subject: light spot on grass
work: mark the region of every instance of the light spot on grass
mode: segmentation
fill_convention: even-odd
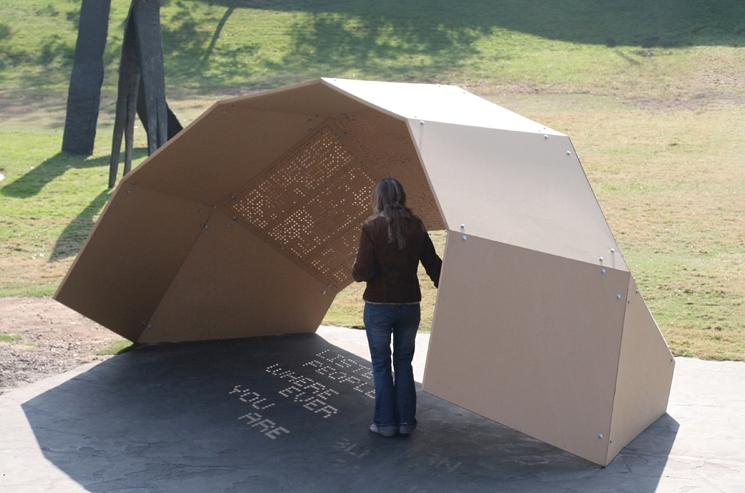
[[[95,352],[96,355],[116,355],[124,353],[130,351],[134,349],[138,346],[137,344],[125,339],[113,343],[110,347]]]
[[[21,339],[21,337],[17,335],[8,334],[2,333],[0,333],[0,342],[11,343],[15,342],[17,340]]]

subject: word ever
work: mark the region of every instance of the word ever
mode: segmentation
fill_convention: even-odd
[[[338,354],[332,358],[325,354],[330,350],[327,350],[315,355],[325,361],[314,360],[307,362],[303,366],[309,366],[315,368],[315,372],[340,383],[347,383],[353,385],[353,389],[358,392],[362,393],[372,399],[376,398],[374,388],[370,388],[370,384],[351,374],[362,372],[358,376],[371,381],[372,375],[370,369]],[[348,369],[347,372],[338,370],[333,366]],[[325,365],[324,362],[333,363],[334,366]]]
[[[327,399],[332,395],[338,395],[339,393],[332,389],[328,389],[323,385],[307,377],[301,376],[290,370],[284,370],[277,364],[270,366],[265,371],[282,379],[288,379],[292,384],[291,386],[278,392],[284,397],[290,397],[294,395],[293,402],[302,403],[304,408],[314,413],[325,413],[324,419],[338,413],[338,409],[328,404]]]
[[[271,439],[275,439],[281,434],[290,434],[289,430],[281,426],[277,426],[275,422],[265,418],[259,413],[253,412],[239,417],[238,420],[247,420],[247,425],[252,428],[256,428],[260,432]],[[261,410],[269,408],[276,404],[270,403],[264,404],[267,398],[262,398],[257,392],[253,392],[248,389],[242,389],[240,385],[236,385],[228,395],[239,393],[239,400],[246,403],[250,404],[254,409]]]

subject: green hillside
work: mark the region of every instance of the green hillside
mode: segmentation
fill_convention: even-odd
[[[162,7],[163,41],[169,102],[184,123],[188,123],[216,99],[279,86],[321,76],[455,84],[571,136],[602,207],[655,318],[676,354],[718,359],[745,359],[745,272],[741,263],[745,253],[745,168],[742,157],[745,153],[745,2],[730,0],[609,0],[389,1],[169,0]],[[128,1],[112,0],[103,97],[94,157],[86,158],[59,154],[67,88],[76,37],[80,0],[22,0],[0,4],[0,296],[51,296],[105,203],[118,59]],[[360,326],[360,286],[353,286],[338,297],[325,322]],[[435,291],[425,291],[425,328],[430,320]],[[145,158],[144,136],[138,128],[136,162]]]
[[[163,41],[169,87],[202,91],[231,87],[252,88],[270,87],[321,76],[448,82],[470,85],[489,84],[524,84],[588,90],[608,89],[612,77],[637,77],[644,66],[661,73],[675,66],[676,72],[693,70],[686,56],[699,47],[739,47],[745,42],[745,3],[731,0],[694,1],[586,0],[527,1],[521,0],[407,1],[323,1],[233,0],[211,1],[166,0],[162,9]],[[0,80],[3,86],[65,89],[76,37],[79,0],[21,0],[0,5]],[[107,88],[112,90],[128,1],[113,0],[110,21],[110,40],[106,55],[108,71]]]

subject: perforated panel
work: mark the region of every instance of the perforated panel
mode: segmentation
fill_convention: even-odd
[[[361,225],[371,213],[370,198],[372,187],[384,176],[393,176],[400,180],[407,191],[409,204],[429,226],[442,227],[442,221],[404,123],[372,110],[328,119],[309,131],[307,136],[248,184],[237,191],[221,208],[232,217],[331,288],[340,289],[351,282],[351,266],[355,258]]]
[[[369,174],[379,180],[385,177],[393,177],[401,182],[407,194],[407,204],[425,223],[430,230],[440,230],[445,228],[441,215],[421,165],[405,123],[375,111],[366,111],[344,116],[336,119],[340,126],[350,139],[349,145],[360,155]]]
[[[223,206],[233,218],[257,234],[311,274],[333,287],[340,287],[350,282],[350,271],[356,249],[360,226],[370,213],[369,196],[376,180],[364,172],[359,159],[342,146],[342,135],[328,121],[309,131],[308,135],[255,179],[234,194],[234,198]]]

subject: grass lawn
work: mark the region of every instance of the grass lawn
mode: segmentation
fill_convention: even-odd
[[[528,2],[514,0],[447,2],[228,0],[205,1],[170,0],[162,6],[163,34],[169,101],[184,124],[192,120],[215,99],[322,76],[453,83],[569,135],[639,287],[674,353],[705,358],[745,360],[745,272],[741,266],[745,249],[745,143],[742,130],[745,125],[745,2],[727,0],[706,2],[644,2],[640,0]],[[95,154],[88,158],[59,154],[65,110],[64,105],[76,33],[78,0],[22,0],[0,5],[0,175],[0,274],[0,296],[51,296],[110,195],[106,188],[116,70],[123,23],[129,1],[112,0],[103,97]],[[361,285],[353,285],[338,296],[324,323],[361,326]],[[436,293],[424,280],[424,330],[429,326]],[[145,137],[137,133],[137,163],[145,159]],[[444,249],[444,234],[433,234],[437,246]]]

